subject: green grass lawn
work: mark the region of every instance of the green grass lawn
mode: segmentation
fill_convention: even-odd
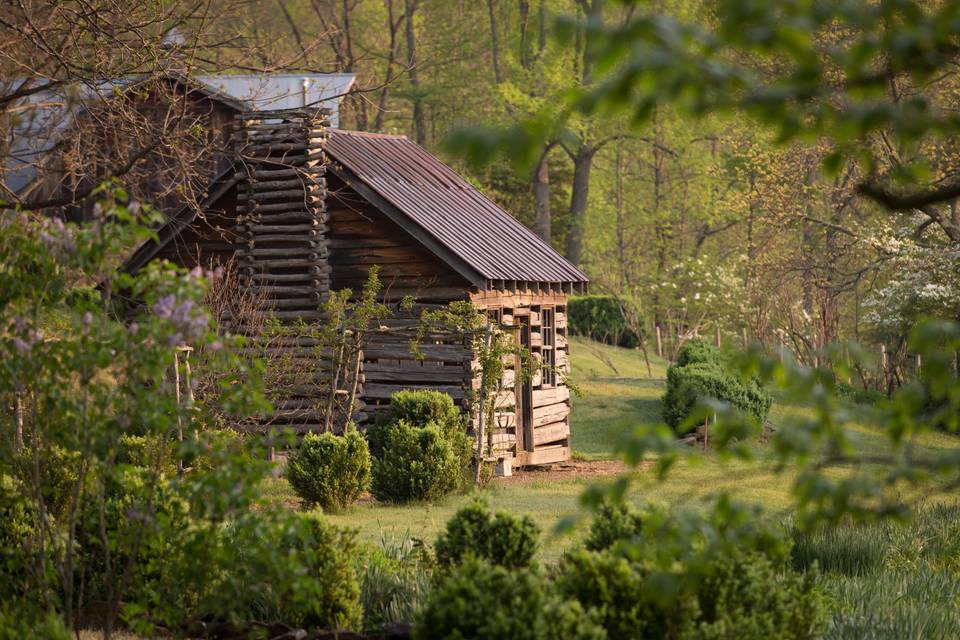
[[[660,405],[667,363],[653,356],[649,373],[641,353],[574,338],[571,342],[573,380],[583,395],[574,399],[572,418],[572,441],[576,459],[589,460],[612,459],[617,441],[624,432],[640,425],[661,423]],[[790,516],[792,474],[775,472],[769,446],[756,442],[753,461],[723,460],[714,454],[693,452],[672,470],[666,481],[660,482],[647,470],[636,471],[630,497],[636,500],[655,500],[671,505],[695,506],[711,495],[725,490],[741,501],[762,505],[772,519],[782,520]],[[471,496],[455,495],[434,503],[399,506],[379,504],[371,498],[342,513],[328,515],[334,523],[357,529],[363,539],[375,542],[385,537],[412,537],[431,542],[455,510],[469,500]],[[519,482],[496,479],[481,492],[494,508],[532,516],[547,532],[564,516],[579,513],[578,497],[590,483],[608,481],[613,477],[579,476],[572,472],[567,476]],[[580,534],[576,531],[563,537],[548,537],[544,542],[543,559],[549,561],[559,556]],[[851,425],[851,438],[864,450],[880,448],[881,436],[865,426]],[[770,419],[776,426],[807,411],[806,407],[775,401]],[[297,502],[285,480],[273,480],[264,488],[270,498],[290,504]],[[927,434],[920,444],[931,447],[955,447],[960,443],[953,435]]]

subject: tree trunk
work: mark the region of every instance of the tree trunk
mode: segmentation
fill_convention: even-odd
[[[418,144],[423,145],[426,139],[426,122],[416,62],[416,48],[414,25],[414,16],[417,5],[417,0],[405,0],[405,30],[407,49],[408,74],[413,96],[413,115],[415,139]]]
[[[499,85],[503,83],[503,77],[500,65],[500,51],[499,35],[496,17],[495,0],[487,0],[487,4],[491,34],[491,48],[492,64],[496,83]]]
[[[548,244],[551,242],[552,230],[552,220],[550,202],[550,187],[549,168],[547,156],[549,151],[545,149],[534,172],[532,182],[535,210],[536,216],[533,229],[536,234]]]
[[[566,257],[574,265],[579,267],[582,255],[585,220],[589,191],[590,175],[593,157],[593,148],[584,145],[573,157],[574,167],[570,212],[570,229],[568,233],[566,245]]]

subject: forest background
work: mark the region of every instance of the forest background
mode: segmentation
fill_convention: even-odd
[[[620,4],[595,0],[299,0],[251,4],[230,18],[247,25],[261,59],[246,62],[268,68],[278,60],[305,71],[356,73],[358,85],[345,99],[341,127],[406,135],[441,155],[480,188],[591,276],[593,292],[614,294],[650,337],[659,325],[667,356],[691,335],[763,344],[768,350],[787,349],[802,363],[813,364],[828,344],[851,339],[884,351],[888,366],[860,373],[863,382],[882,388],[897,385],[916,363],[906,351],[906,332],[919,315],[960,318],[957,264],[960,216],[954,204],[892,213],[860,195],[857,188],[865,176],[856,159],[837,154],[834,146],[803,140],[782,144],[777,133],[739,116],[715,114],[692,121],[661,105],[641,124],[615,118],[568,117],[565,129],[514,162],[502,159],[479,169],[444,151],[449,134],[465,127],[507,125],[562,108],[571,92],[591,88],[603,72],[591,66],[591,29],[577,28],[565,38],[555,38],[559,15],[587,19],[587,24],[615,27],[642,12],[665,13],[709,25],[713,19],[708,4],[695,1]],[[916,87],[901,78],[890,82],[888,99],[899,101],[921,91],[942,106],[956,105],[959,89],[956,74],[948,74]],[[922,151],[930,162],[928,182],[952,174],[957,152],[945,146]],[[895,141],[879,134],[871,151],[891,168],[904,162]],[[245,66],[221,49],[216,64]],[[770,63],[759,69],[774,78],[779,71]]]

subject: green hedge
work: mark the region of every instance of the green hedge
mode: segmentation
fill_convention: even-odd
[[[438,538],[435,545],[438,564],[448,567],[458,564],[467,554],[473,554],[494,564],[511,568],[527,567],[531,565],[538,548],[540,529],[528,515],[520,519],[506,512],[493,513],[483,501],[478,499],[457,511],[447,524],[446,529]]]
[[[571,334],[587,337],[605,343],[628,348],[636,348],[639,344],[639,337],[628,326],[619,303],[613,295],[589,295],[569,298],[567,307],[568,328]]]
[[[750,519],[735,527],[726,512],[731,506],[718,503],[710,514],[670,512],[652,507],[645,508],[643,520],[632,508],[607,507],[596,516],[593,531],[604,530],[602,550],[577,549],[567,553],[556,570],[555,585],[562,597],[578,601],[585,610],[597,616],[610,638],[721,640],[811,639],[820,637],[826,621],[825,599],[816,586],[816,572],[796,572],[788,565],[788,548],[782,536],[768,525]]]
[[[538,572],[525,568],[510,570],[470,556],[460,566],[444,576],[430,594],[414,625],[413,638],[417,640],[508,638],[514,640],[601,640],[608,637],[595,620],[596,615],[586,613],[579,603],[559,598],[547,580]]]
[[[371,459],[366,439],[351,426],[344,435],[338,436],[330,433],[306,435],[298,448],[291,452],[286,463],[285,475],[296,493],[308,505],[319,504],[324,510],[333,511],[342,510],[354,502],[368,486],[370,481]]]
[[[419,500],[432,500],[451,493],[458,487],[463,476],[462,469],[463,464],[454,447],[439,426],[433,423],[423,427],[415,426],[403,420],[388,424],[380,429],[379,439],[383,448],[373,462],[373,476],[371,491],[378,500],[397,503]]]
[[[707,398],[714,398],[728,403],[737,409],[752,416],[761,422],[765,420],[772,404],[772,396],[754,380],[745,381],[728,371],[726,362],[718,349],[700,341],[690,341],[679,352],[677,363],[670,366],[667,371],[667,387],[662,403],[664,420],[675,429],[681,427],[686,419],[690,416],[698,402]]]
[[[471,438],[467,435],[465,419],[447,394],[434,391],[401,391],[392,395],[389,415],[369,426],[367,434],[373,459],[371,492],[378,500],[398,503],[439,498],[453,491],[463,484],[472,451]]]

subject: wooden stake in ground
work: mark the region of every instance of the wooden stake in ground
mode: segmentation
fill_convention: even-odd
[[[183,438],[183,428],[180,410],[181,403],[180,382],[180,370],[179,349],[175,349],[174,354],[174,372],[175,398],[177,409],[177,423],[178,441],[182,446]],[[184,469],[182,457],[178,455],[177,468],[177,473],[182,478]]]

